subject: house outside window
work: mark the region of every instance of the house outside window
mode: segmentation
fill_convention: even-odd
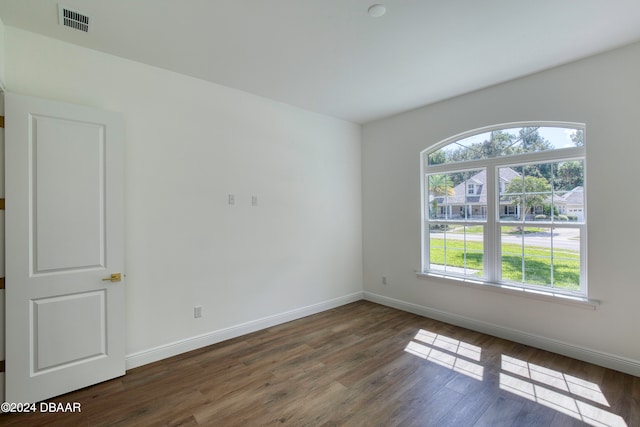
[[[423,200],[423,273],[526,289],[533,289],[558,294],[586,297],[586,229],[584,125],[572,123],[519,123],[476,130],[444,141],[422,152]]]
[[[502,206],[503,210],[503,216],[501,217],[517,217],[518,213],[517,212],[517,206],[511,205],[504,205]],[[503,193],[504,189],[502,189]]]

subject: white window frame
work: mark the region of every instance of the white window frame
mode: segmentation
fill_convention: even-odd
[[[587,276],[587,203],[586,190],[587,178],[586,141],[585,124],[570,122],[516,122],[490,126],[473,130],[450,137],[420,152],[421,167],[422,251],[422,272],[418,275],[428,275],[463,280],[468,283],[494,285],[500,288],[537,292],[553,296],[574,297],[588,301]],[[499,197],[500,191],[500,181],[497,177],[499,167],[503,167],[565,161],[582,160],[584,167],[584,204],[582,221],[561,223],[548,221],[536,221],[534,226],[547,227],[576,228],[580,230],[580,290],[576,291],[503,281],[501,275],[501,226],[522,225],[522,221],[501,221]],[[429,251],[429,225],[434,222],[455,224],[461,221],[434,219],[428,217],[425,200],[427,195],[426,176],[432,174],[442,174],[473,169],[486,169],[487,216],[484,225],[484,269],[485,277],[480,278],[445,272],[430,269]],[[536,126],[543,127],[552,127],[569,128],[583,131],[585,140],[582,146],[575,146],[550,150],[461,162],[455,162],[428,166],[428,155],[456,141],[475,135],[497,130]]]

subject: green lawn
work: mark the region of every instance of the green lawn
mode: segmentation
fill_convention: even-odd
[[[522,254],[522,248],[519,244],[502,243],[502,273],[503,279],[515,282],[548,286],[551,282],[551,258],[550,249],[541,247],[525,247],[524,260]],[[572,290],[579,290],[580,264],[579,252],[565,249],[554,249],[553,267],[554,287]],[[479,271],[476,275],[483,276],[483,242],[466,241],[466,268]],[[465,254],[464,241],[451,239],[447,241],[446,262],[447,266],[464,268],[465,264]],[[444,239],[431,238],[430,243],[430,260],[431,264],[445,265]],[[525,274],[524,281],[522,275],[523,260]]]

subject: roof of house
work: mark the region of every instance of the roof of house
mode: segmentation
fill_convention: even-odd
[[[482,170],[456,186],[453,189],[454,194],[449,196],[441,196],[435,198],[439,204],[450,205],[479,204],[486,204],[487,197],[486,194],[486,170]],[[578,186],[561,196],[556,197],[554,203],[559,204],[580,206],[584,204],[584,187]],[[509,167],[499,168],[500,181],[507,183],[522,175]],[[475,185],[474,194],[467,194],[467,185],[471,183]]]
[[[461,205],[466,204],[486,204],[486,183],[487,179],[486,174],[486,170],[483,170],[454,187],[454,194],[450,196],[440,196],[436,198],[439,204]],[[507,167],[505,168],[500,168],[499,171],[500,180],[507,183],[517,177],[521,176],[517,171]],[[475,185],[474,194],[471,195],[467,194],[467,184],[474,183]]]
[[[578,186],[568,192],[559,198],[563,202],[568,205],[584,205],[584,189],[582,186]]]

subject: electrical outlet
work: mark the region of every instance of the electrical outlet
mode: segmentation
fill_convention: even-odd
[[[230,205],[234,205],[235,203],[235,196],[233,194],[229,194],[228,197],[228,204]]]
[[[202,306],[195,306],[194,309],[194,318],[201,318],[202,316]]]
[[[388,285],[387,278],[386,276],[382,276],[382,284],[384,285]]]
[[[253,195],[251,200],[252,206],[257,206],[258,204],[258,197],[254,195]]]

